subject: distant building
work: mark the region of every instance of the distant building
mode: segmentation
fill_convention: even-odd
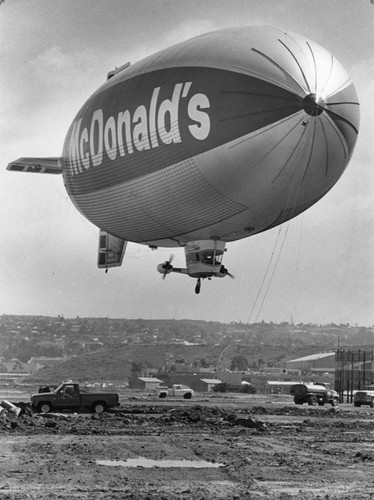
[[[220,379],[222,383],[226,383],[232,385],[240,386],[240,385],[243,380],[247,380],[246,374],[244,372],[240,371],[231,371],[228,370],[224,371],[218,371],[216,374],[216,378]]]
[[[192,388],[194,387],[192,386],[202,378],[201,374],[195,373],[162,373],[164,374],[159,373],[158,376],[162,379],[162,383],[167,386],[171,387],[175,384],[182,384]],[[216,378],[216,374],[210,373],[203,378],[210,379]]]
[[[102,348],[105,345],[101,342],[97,341],[83,341],[82,344],[82,346],[85,350],[90,351],[96,351]]]
[[[195,381],[191,386],[191,387],[194,391],[201,392],[211,392],[213,391],[215,386],[222,383],[222,381],[218,379],[212,378],[210,379],[200,379]]]
[[[134,377],[129,380],[129,386],[132,390],[133,389],[152,390],[157,387],[161,385],[163,385],[163,381],[157,378],[151,377]]]
[[[290,394],[290,390],[292,386],[293,385],[299,383],[296,381],[267,381],[266,386],[266,394]]]
[[[326,353],[322,353],[311,355],[296,359],[287,361],[286,364],[287,368],[301,370],[302,372],[309,371],[313,371],[313,369],[318,369],[322,368],[326,371],[333,370],[335,369],[335,352],[330,352]]]

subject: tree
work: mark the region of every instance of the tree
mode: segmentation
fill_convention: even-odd
[[[200,359],[200,363],[202,368],[208,368],[209,366],[209,364],[205,358],[201,358],[203,359]]]
[[[233,357],[231,361],[230,369],[234,371],[236,370],[241,371],[245,371],[247,370],[249,366],[248,362],[246,358],[240,355]]]
[[[131,365],[131,372],[133,376],[135,376],[141,374],[142,370],[142,363],[132,362]]]

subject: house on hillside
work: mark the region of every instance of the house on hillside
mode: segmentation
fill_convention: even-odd
[[[163,385],[163,381],[159,379],[152,377],[134,377],[129,380],[129,386],[132,390],[133,389],[152,390],[161,385]]]

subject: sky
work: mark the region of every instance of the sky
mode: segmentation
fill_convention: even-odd
[[[24,0],[5,0],[0,3],[0,235],[0,314],[163,319],[194,319],[227,323],[263,321],[329,324],[374,325],[374,21],[374,0]],[[23,156],[60,156],[66,133],[75,115],[87,98],[105,81],[107,72],[129,61],[133,63],[161,49],[199,34],[223,28],[243,25],[273,25],[300,33],[323,46],[337,57],[352,77],[359,97],[361,116],[360,133],[353,156],[343,176],[326,196],[311,208],[288,223],[261,234],[229,244],[223,263],[236,278],[204,280],[200,296],[194,293],[195,281],[186,276],[171,274],[163,281],[155,266],[169,258],[170,249],[151,250],[145,246],[129,243],[122,267],[109,270],[107,274],[97,268],[98,230],[75,209],[65,190],[61,176],[22,174],[5,171],[9,162]],[[175,266],[184,267],[184,249],[173,249]]]

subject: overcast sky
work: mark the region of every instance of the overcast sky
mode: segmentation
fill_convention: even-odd
[[[1,61],[0,84],[0,200],[1,221],[0,254],[0,314],[27,314],[137,318],[164,318],[251,322],[256,320],[331,323],[346,323],[370,326],[374,321],[374,0],[28,0],[6,0],[0,4],[0,41]],[[171,274],[163,281],[155,266],[169,257],[169,249],[152,251],[145,246],[130,244],[122,267],[104,272],[96,269],[98,230],[74,208],[64,189],[62,177],[13,173],[5,171],[7,163],[22,156],[60,156],[66,132],[77,111],[94,90],[105,81],[108,71],[129,61],[134,62],[160,49],[198,34],[229,26],[272,25],[295,31],[322,45],[336,56],[352,76],[361,104],[360,134],[351,162],[340,180],[323,199],[307,211],[282,227],[229,245],[223,264],[237,277],[204,281],[200,295],[194,293],[195,281],[186,276]],[[174,265],[184,266],[184,249],[174,249]]]

